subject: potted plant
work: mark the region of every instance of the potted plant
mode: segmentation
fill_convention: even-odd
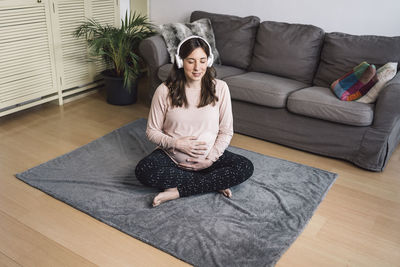
[[[78,38],[84,36],[90,50],[90,56],[97,60],[103,60],[109,68],[102,72],[104,78],[107,97],[107,102],[116,105],[128,105],[136,102],[137,98],[137,80],[141,72],[142,61],[138,54],[138,46],[141,41],[155,33],[154,26],[148,20],[146,16],[141,15],[136,12],[128,16],[128,11],[125,15],[125,20],[121,20],[121,27],[117,28],[109,25],[102,25],[93,19],[90,19],[79,26],[74,32],[74,36]]]

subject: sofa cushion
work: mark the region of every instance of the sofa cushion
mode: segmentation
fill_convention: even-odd
[[[394,37],[390,37],[367,35],[360,36],[335,32],[337,33],[327,33],[325,36],[323,47],[321,54],[321,60],[313,82],[318,86],[328,87],[338,77],[342,76],[356,65],[363,61],[373,64],[378,68],[379,68],[388,62],[400,62],[400,36]]]
[[[243,69],[227,66],[216,64],[212,66],[216,69],[217,76],[216,74],[216,78],[221,79],[223,79],[227,77],[241,74],[246,72]],[[161,66],[158,71],[158,76],[161,81],[165,81],[167,78],[172,67],[172,64],[166,64],[162,66]]]
[[[360,103],[352,101],[350,102],[340,100],[333,94],[329,88],[314,86],[297,91],[291,94],[288,99],[287,107],[289,111],[298,114],[339,123],[355,126],[367,126],[372,124],[374,113],[374,105],[370,104]]]
[[[242,69],[230,66],[220,65],[215,64],[214,67],[216,70],[216,78],[220,79],[224,79],[228,77],[239,75],[245,73],[246,71]]]
[[[200,11],[194,11],[191,15],[190,21],[194,21],[203,18],[207,18],[211,20],[212,25],[215,36],[216,46],[220,54],[221,64],[246,69],[250,64],[256,35],[260,20],[258,17],[253,16],[241,17],[229,15],[217,14]]]
[[[308,86],[307,84],[297,81],[268,74],[253,72],[249,72],[244,74],[229,77],[224,79],[228,84],[231,94],[232,99],[234,99],[276,108],[282,108],[286,106],[287,99],[289,94],[295,91]]]
[[[251,71],[263,72],[277,75],[297,80],[306,83],[311,84],[319,61],[320,52],[324,36],[324,31],[320,28],[311,25],[293,24],[269,21],[265,21],[260,24],[254,48],[252,62],[250,66]]]
[[[214,58],[214,63],[220,63],[220,59],[218,51],[215,44],[215,39],[213,29],[211,23],[209,19],[201,19],[195,21],[191,23],[171,23],[159,25],[159,31],[163,37],[167,46],[168,51],[170,56],[170,62],[175,62],[175,57],[179,43],[189,36],[194,35],[199,36],[205,39],[210,45]]]

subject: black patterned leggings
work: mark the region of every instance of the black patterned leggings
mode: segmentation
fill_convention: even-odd
[[[220,158],[209,167],[199,171],[189,171],[178,167],[166,153],[160,149],[156,149],[152,153],[141,160],[136,166],[135,173],[138,180],[144,185],[157,188],[164,190],[170,188],[177,188],[181,197],[210,192],[226,189],[239,184],[250,178],[253,173],[254,167],[251,161],[244,157],[233,153],[226,150]]]

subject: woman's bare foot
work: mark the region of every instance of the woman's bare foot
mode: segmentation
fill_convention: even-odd
[[[180,197],[179,192],[177,189],[178,188],[169,188],[158,194],[153,200],[152,206],[155,207],[161,204],[162,203],[167,201],[176,199]]]
[[[230,198],[232,197],[232,193],[230,189],[228,188],[229,189],[220,190],[218,191],[226,197]]]

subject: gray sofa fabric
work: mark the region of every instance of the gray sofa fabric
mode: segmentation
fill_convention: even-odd
[[[227,15],[210,13],[201,11],[194,11],[191,15],[190,21],[194,21],[203,18],[209,18],[213,26],[217,48],[220,54],[221,62],[224,65],[245,69],[248,67],[251,61],[253,48],[257,31],[260,21],[258,17],[254,16],[242,17]]]
[[[357,165],[364,168],[367,166],[377,169],[368,169],[377,171],[380,170],[380,165],[385,161],[379,160],[372,165],[368,165],[364,164],[365,159],[363,155],[359,155],[358,151],[363,141],[363,136],[369,127],[361,127],[345,125],[291,113],[288,109],[276,108],[271,108],[237,100],[232,100],[234,127],[235,132],[242,133],[275,143],[326,156],[343,159],[352,162],[357,161]],[[380,155],[385,155],[387,151],[381,151]],[[376,155],[371,158],[376,158]]]
[[[216,71],[216,77],[219,79],[223,79],[230,76],[233,76],[242,74],[246,72],[245,70],[229,66],[227,66],[215,64],[216,65],[213,65]],[[159,68],[158,73],[158,77],[161,81],[165,81],[167,78],[170,71],[172,67],[172,63],[171,63],[163,65]]]
[[[341,33],[325,33],[315,26],[267,22],[258,29],[257,18],[252,17],[240,18],[236,16],[223,15],[194,11],[190,20],[194,20],[207,15],[213,23],[213,17],[219,19],[219,30],[213,29],[223,64],[225,55],[226,64],[216,65],[217,77],[226,81],[231,91],[235,132],[244,134],[318,154],[346,160],[368,170],[382,171],[400,140],[400,74],[385,85],[375,104],[367,104],[355,102],[341,102],[328,87],[335,80],[363,61],[380,66],[388,62],[400,62],[400,37],[358,36]],[[170,64],[166,46],[162,37],[158,35],[141,41],[139,49],[147,64],[149,76],[149,100],[155,89],[168,75]],[[246,22],[253,25],[251,29],[261,30],[260,37],[255,48],[250,41],[246,50],[243,43],[225,47],[232,41],[233,45],[237,40],[250,35]],[[274,38],[268,38],[264,31],[268,28],[273,34]],[[253,62],[247,61],[248,57],[240,57],[250,51]],[[246,64],[238,65],[231,60],[239,58]],[[283,37],[279,36],[277,29],[282,29]],[[249,65],[259,71],[250,71]],[[231,25],[239,25],[236,31]],[[278,54],[284,62],[279,62]],[[218,44],[219,39],[224,45]],[[321,47],[316,47],[319,41]]]
[[[171,63],[167,64],[166,64],[160,67],[157,74],[159,79],[162,81],[165,81],[167,78],[172,68],[173,64]]]
[[[148,70],[149,82],[148,98],[145,100],[150,101],[156,89],[162,81],[159,79],[158,74],[159,67],[164,65],[170,63],[170,60],[166,44],[162,36],[160,35],[156,35],[143,40],[139,45],[139,51],[141,55],[144,59],[147,65]]]
[[[366,61],[370,64],[374,64],[377,68],[389,62],[400,62],[400,36],[396,37],[375,36],[370,35],[359,36],[335,32],[326,34],[321,55],[321,60],[313,82],[317,86],[329,87],[331,83],[348,72],[363,61]]]
[[[297,91],[289,95],[287,106],[288,110],[294,113],[311,117],[354,126],[368,126],[372,124],[374,113],[374,105],[350,101],[341,101],[335,96],[329,88],[316,86]]]
[[[354,163],[360,166],[366,166],[370,169],[379,171],[383,169],[390,158],[394,150],[399,143],[400,139],[400,73],[398,73],[385,87],[380,94],[375,105],[373,126],[368,127],[358,150],[359,157],[353,160]]]
[[[220,65],[214,65],[214,67],[216,71],[216,77],[219,79],[225,79],[228,77],[239,75],[247,72],[243,69],[238,68],[230,66]]]
[[[290,94],[295,91],[308,86],[307,84],[290,79],[264,73],[252,72],[246,72],[248,73],[229,77],[224,79],[230,88],[231,98],[265,106],[277,108],[284,108],[286,105],[287,99]]]
[[[306,83],[311,84],[319,62],[321,46],[324,38],[324,31],[320,28],[311,25],[293,24],[279,22],[267,21],[261,23],[258,30],[251,64],[249,70],[252,71],[268,73],[285,77]]]

